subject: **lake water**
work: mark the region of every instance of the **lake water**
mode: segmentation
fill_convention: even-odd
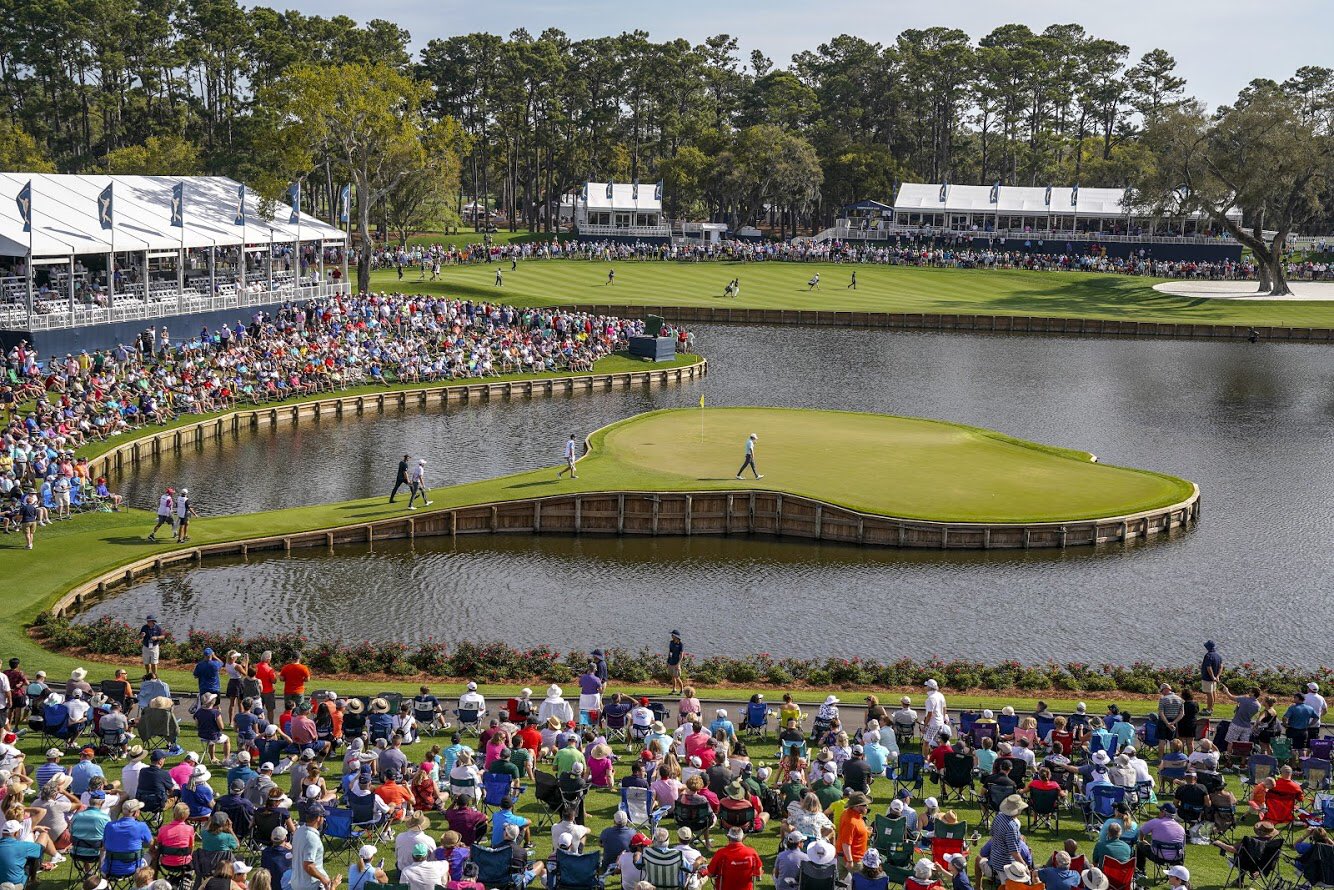
[[[157,611],[178,634],[191,626],[301,627],[347,638],[503,639],[516,644],[661,646],[671,628],[681,625],[693,652],[757,652],[997,659],[1179,662],[1214,637],[1232,659],[1308,666],[1328,661],[1330,581],[1334,576],[1334,351],[1321,346],[1024,337],[823,328],[702,326],[697,332],[711,372],[703,381],[671,387],[464,406],[448,413],[411,411],[259,430],[148,463],[117,483],[133,504],[149,507],[164,485],[188,486],[202,513],[243,512],[386,494],[401,453],[426,456],[440,480],[474,480],[556,463],[564,438],[646,410],[707,403],[858,409],[947,419],[1098,454],[1103,461],[1179,474],[1201,485],[1204,515],[1198,527],[1159,542],[1056,552],[947,553],[881,550],[786,540],[478,537],[310,551],[168,571],[92,608],[87,617]],[[563,618],[558,633],[541,616],[553,613]]]

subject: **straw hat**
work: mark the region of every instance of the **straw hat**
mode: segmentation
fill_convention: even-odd
[[[370,712],[373,714],[383,714],[389,712],[390,707],[386,699],[379,697],[375,697],[370,703]]]
[[[1012,794],[1004,799],[1001,804],[999,809],[1002,814],[1012,817],[1016,816],[1028,806],[1021,796],[1017,794]]]
[[[558,730],[561,725],[560,720],[554,716],[547,717],[546,726],[552,730]]]
[[[87,677],[87,670],[81,667],[77,667],[71,671],[70,677],[73,682],[81,682]]]
[[[1088,890],[1106,890],[1109,886],[1109,880],[1103,872],[1099,868],[1093,867],[1082,872],[1081,877],[1081,881],[1084,887]]]
[[[146,755],[145,749],[137,743],[126,749],[127,760],[136,761],[143,759]]]
[[[365,709],[365,704],[359,697],[348,700],[345,711],[350,714],[357,715],[364,713]]]
[[[149,700],[149,708],[157,708],[170,709],[173,705],[171,698],[167,696],[156,696]]]

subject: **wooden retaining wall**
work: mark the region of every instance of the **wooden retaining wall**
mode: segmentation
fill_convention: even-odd
[[[1189,499],[1169,507],[1123,516],[1060,523],[996,524],[926,522],[861,513],[814,499],[770,491],[719,491],[672,493],[636,492],[576,493],[452,508],[321,530],[190,547],[138,559],[71,590],[51,607],[54,613],[77,612],[89,601],[140,576],[177,564],[200,564],[209,557],[244,557],[254,552],[372,544],[377,541],[474,534],[656,535],[766,535],[874,546],[947,550],[1067,548],[1150,538],[1197,523],[1200,515],[1200,494],[1197,486]]]
[[[916,330],[940,330],[969,332],[1183,339],[1246,340],[1253,327],[1246,325],[1223,325],[1029,316],[769,309],[716,306],[685,307],[671,306],[633,306],[598,304],[575,304],[569,307],[573,311],[617,315],[656,314],[678,324],[711,323],[858,327]],[[1334,343],[1334,328],[1254,326],[1262,341]]]
[[[146,432],[90,460],[90,471],[95,478],[168,452],[221,439],[225,434],[308,419],[331,418],[415,407],[447,409],[450,404],[485,402],[500,399],[540,397],[678,383],[707,375],[707,359],[701,358],[697,363],[679,367],[607,374],[588,374],[526,380],[437,385],[413,389],[319,399],[287,404],[241,409],[158,433]]]

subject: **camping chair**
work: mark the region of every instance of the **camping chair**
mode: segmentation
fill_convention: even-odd
[[[651,836],[661,819],[671,810],[667,806],[655,806],[653,792],[650,788],[622,787],[620,809],[626,813],[629,827],[639,830],[643,830]]]
[[[1330,787],[1330,780],[1331,764],[1329,760],[1309,757],[1301,761],[1303,777],[1302,785],[1309,792],[1324,790]]]
[[[1067,727],[1073,734],[1075,730],[1086,731],[1089,723],[1089,719],[1087,714],[1079,713],[1074,713],[1067,716]]]
[[[1308,746],[1311,757],[1326,760],[1334,760],[1334,737],[1318,737],[1310,740]]]
[[[836,862],[832,862],[826,865],[818,865],[809,859],[800,863],[797,882],[798,890],[835,890],[839,879]]]
[[[435,735],[440,731],[436,721],[438,713],[437,706],[429,702],[418,701],[415,697],[412,701],[412,715],[417,725],[419,735]]]
[[[348,854],[360,845],[361,835],[354,827],[352,810],[343,808],[328,808],[321,835],[326,850],[334,854]]]
[[[136,729],[144,748],[151,751],[160,748],[169,748],[177,744],[179,733],[179,726],[171,709],[150,707],[142,710]]]
[[[455,711],[458,722],[459,731],[467,730],[476,735],[480,735],[481,723],[487,714],[484,710],[476,708],[460,708]]]
[[[706,839],[714,821],[713,813],[707,800],[702,799],[693,803],[686,803],[680,800],[675,803],[672,812],[672,817],[678,827],[690,828],[697,838]]]
[[[365,837],[372,838],[377,842],[392,838],[392,827],[388,813],[379,811],[375,804],[376,799],[374,795],[368,794],[363,796],[350,798],[349,805],[352,815],[352,824],[354,829]],[[262,839],[271,835],[271,827],[265,835],[256,825],[256,833]]]
[[[1098,785],[1093,788],[1090,798],[1089,819],[1086,827],[1092,832],[1099,831],[1102,823],[1113,817],[1116,804],[1123,802],[1126,796],[1126,788],[1117,786]]]
[[[959,716],[959,723],[958,730],[961,737],[966,738],[970,737],[977,722],[981,715],[976,712],[962,711]]]
[[[999,810],[1001,803],[1015,791],[1005,786],[995,785],[986,786],[984,793],[979,798],[981,809],[980,829],[984,830],[988,829],[994,816]]]
[[[1273,757],[1281,764],[1286,764],[1291,762],[1292,758],[1292,745],[1291,740],[1286,737],[1281,736],[1275,738],[1270,741],[1270,750]]]
[[[761,739],[767,735],[767,726],[771,713],[764,702],[752,702],[747,704],[742,730],[748,735]]]
[[[1235,741],[1228,744],[1226,749],[1225,760],[1227,767],[1226,771],[1233,773],[1245,769],[1247,761],[1253,752],[1254,744],[1248,741],[1244,742]]]
[[[892,819],[884,815],[877,815],[874,820],[872,841],[876,849],[881,852],[883,859],[882,866],[892,882],[901,884],[913,874],[914,858],[914,844],[907,836],[907,824],[905,819]]]
[[[482,796],[478,793],[478,785],[477,780],[473,778],[460,779],[450,776],[448,784],[448,792],[451,797],[468,796],[478,799]]]
[[[916,724],[905,725],[894,723],[893,728],[897,746],[900,750],[913,746],[916,736]]]
[[[1213,839],[1231,842],[1235,831],[1238,826],[1237,810],[1235,805],[1228,805],[1220,804],[1213,807]]]
[[[537,821],[537,829],[549,829],[563,815],[564,803],[558,780],[554,775],[538,770],[535,774],[535,797],[541,805]]]
[[[608,743],[619,741],[628,744],[629,712],[613,713],[604,709],[603,714],[605,734]]]
[[[1090,758],[1099,751],[1106,752],[1109,758],[1114,758],[1117,746],[1117,739],[1115,735],[1110,733],[1103,732],[1090,735],[1088,743],[1088,754]]]
[[[1156,883],[1162,879],[1167,868],[1173,865],[1184,864],[1185,858],[1185,842],[1165,842],[1153,840],[1150,845],[1147,861],[1153,868],[1153,879]]]
[[[1146,720],[1141,729],[1140,734],[1143,745],[1152,748],[1156,748],[1158,744],[1158,725],[1156,717],[1152,716]]]
[[[478,866],[477,880],[488,888],[518,888],[521,884],[522,874],[516,874],[511,850],[508,845],[494,848],[473,844],[470,848],[469,860]]]
[[[998,731],[1001,736],[1012,736],[1018,726],[1019,718],[1017,715],[1011,715],[1001,714],[996,717]]]
[[[511,777],[504,773],[482,773],[482,791],[481,808],[484,813],[489,813],[491,809],[499,807],[504,798],[509,797],[516,802],[524,790],[521,784],[516,790]]]
[[[547,886],[553,890],[600,890],[603,885],[603,878],[599,872],[601,853],[596,851],[580,854],[558,849],[553,856],[554,876],[548,878]]]
[[[1235,855],[1230,861],[1230,867],[1224,886],[1231,886],[1233,882],[1233,875],[1237,874],[1237,886],[1241,886],[1249,879],[1258,878],[1260,887],[1269,887],[1279,875],[1279,867],[1284,846],[1283,838],[1279,836],[1264,840],[1254,836],[1243,837],[1237,846]]]
[[[747,806],[743,808],[737,808],[721,807],[718,818],[720,824],[724,829],[740,828],[747,833],[753,832],[756,813],[752,806]]]
[[[1269,791],[1265,797],[1265,819],[1281,830],[1285,830],[1290,834],[1295,829],[1297,822],[1296,808],[1302,799],[1300,795],[1296,795],[1289,793],[1281,793],[1275,789]]]
[[[71,843],[69,848],[65,851],[71,863],[71,879],[82,879],[97,872],[101,860],[102,848],[101,841],[81,838],[71,834]]]
[[[1040,716],[1036,718],[1036,735],[1038,740],[1046,739],[1049,734],[1054,730],[1055,724],[1054,718],[1044,717]]]
[[[975,796],[974,779],[974,763],[971,755],[959,753],[950,753],[945,756],[941,778],[941,796],[943,801],[954,799],[962,802],[967,800],[969,796]]]
[[[994,749],[997,745],[999,740],[998,724],[994,723],[978,723],[973,726],[971,734],[972,738],[972,742],[975,747],[980,747],[983,739],[991,739]]]
[[[1109,856],[1104,856],[1100,867],[1109,882],[1108,890],[1135,890],[1135,874],[1136,866],[1134,857],[1124,863]]]
[[[98,727],[100,746],[106,757],[119,759],[124,756],[131,735],[128,731],[124,731],[117,728],[104,728]]]
[[[1252,754],[1247,761],[1245,778],[1242,783],[1254,786],[1277,773],[1278,767],[1278,761],[1274,756],[1262,754]]]
[[[42,706],[42,725],[41,729],[42,737],[41,744],[45,747],[60,744],[71,745],[78,734],[76,730],[71,729],[69,722],[69,711],[65,704],[48,702]]]
[[[1034,827],[1045,825],[1060,830],[1060,790],[1041,790],[1035,789],[1030,791],[1027,813],[1028,830],[1032,831]]]
[[[685,864],[683,851],[674,847],[664,850],[651,846],[644,849],[641,855],[641,879],[652,884],[656,890],[679,890],[683,885],[687,871]]]
[[[1053,748],[1058,750],[1067,757],[1070,757],[1073,751],[1074,743],[1074,738],[1073,734],[1067,731],[1061,732],[1053,732],[1051,736]]]
[[[955,854],[962,854],[966,846],[966,841],[968,826],[966,822],[960,822],[953,824],[948,824],[937,820],[934,824],[934,833],[930,843],[930,850],[932,858],[940,867],[945,868],[948,858]]]
[[[908,789],[915,791],[920,791],[924,782],[925,759],[922,754],[912,753],[900,753],[897,762],[889,776],[893,783],[896,795],[899,790]]]
[[[781,746],[780,757],[785,759],[795,754],[804,759],[808,751],[808,746],[806,740],[786,740],[782,741]]]
[[[127,712],[127,699],[125,691],[125,683],[111,679],[103,679],[99,686],[99,690],[104,697],[109,701],[114,702],[121,707],[122,712]]]
[[[1307,888],[1327,888],[1334,887],[1334,846],[1326,844],[1314,844],[1308,853],[1293,860],[1294,865],[1300,869],[1302,885]]]

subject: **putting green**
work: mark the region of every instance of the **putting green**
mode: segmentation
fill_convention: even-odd
[[[590,438],[591,453],[579,463],[580,487],[667,490],[734,489],[747,435],[757,433],[756,460],[764,478],[755,482],[748,471],[744,485],[802,495],[864,512],[906,518],[952,522],[1027,523],[1111,517],[1173,505],[1191,497],[1191,483],[1162,474],[1095,463],[1088,454],[1015,439],[996,432],[936,420],[849,412],[769,408],[670,409],[638,416],[601,429]],[[494,480],[504,489],[508,480]]]

